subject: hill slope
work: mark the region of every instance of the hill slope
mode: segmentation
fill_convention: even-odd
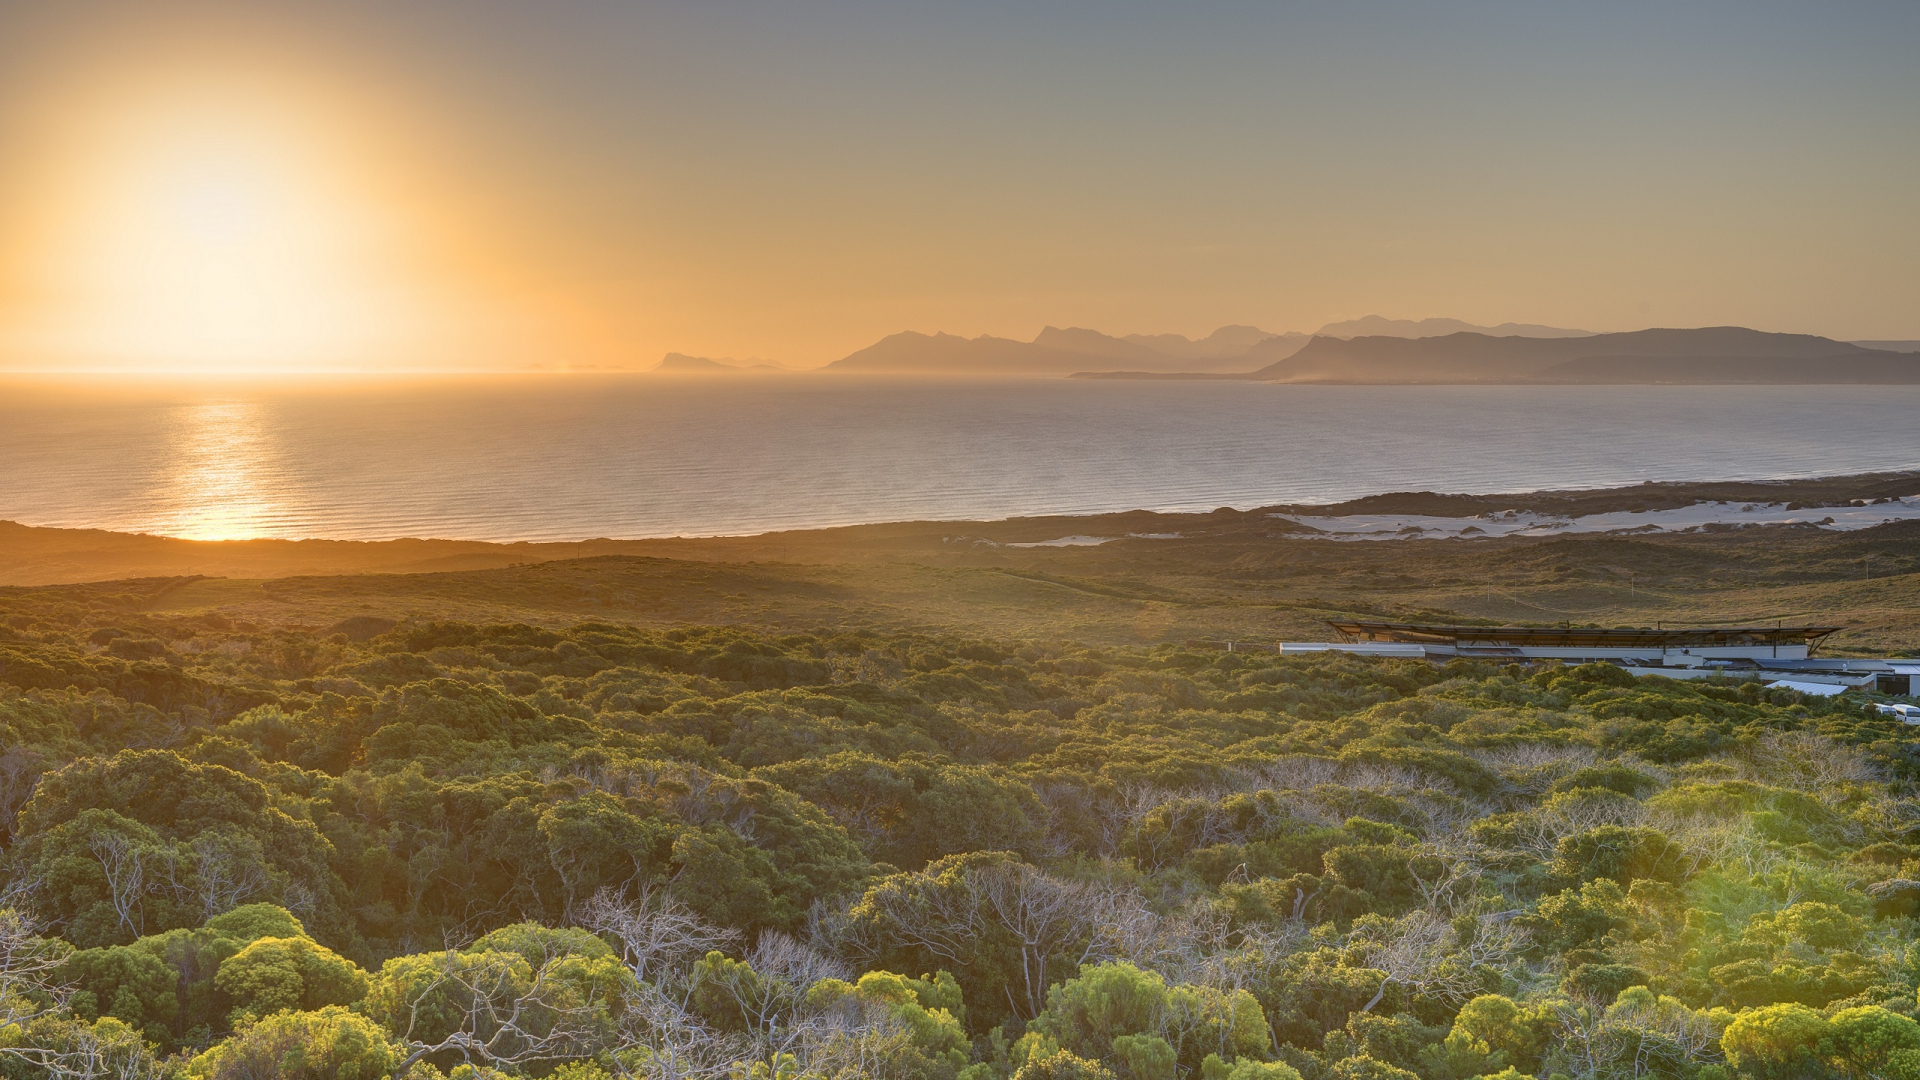
[[[1809,335],[1775,334],[1737,327],[1661,329],[1557,339],[1498,337],[1465,332],[1430,338],[1363,337],[1349,340],[1318,336],[1293,356],[1248,373],[1248,378],[1265,381],[1343,383],[1508,383],[1514,382],[1643,383],[1675,382],[1852,383],[1920,382],[1920,359]]]

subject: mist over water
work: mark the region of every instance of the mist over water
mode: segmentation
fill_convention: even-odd
[[[1492,492],[1682,480],[1794,477],[1920,467],[1920,387],[1677,387],[1293,386],[1246,383],[786,378],[686,381],[627,376],[509,377],[316,383],[135,385],[15,379],[0,382],[0,517],[34,525],[100,528],[202,538],[252,537],[382,539],[406,536],[514,541],[722,534],[912,519],[968,519],[1145,508],[1184,511],[1343,499],[1394,490]]]

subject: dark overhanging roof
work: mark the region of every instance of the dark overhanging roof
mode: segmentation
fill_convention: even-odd
[[[1823,626],[1734,626],[1678,628],[1491,627],[1365,621],[1329,620],[1329,624],[1346,642],[1393,642],[1415,644],[1557,648],[1669,649],[1744,646],[1813,645],[1842,628]]]

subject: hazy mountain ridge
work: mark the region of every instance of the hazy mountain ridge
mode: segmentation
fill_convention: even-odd
[[[942,373],[979,374],[1062,374],[1085,366],[1089,358],[1085,353],[1066,351],[1032,343],[985,335],[970,339],[942,332],[929,335],[912,330],[891,335],[826,366],[821,370],[834,372],[931,374]]]
[[[1271,340],[1293,343],[1296,347],[1303,346],[1312,336],[1295,331],[1276,334],[1251,326],[1235,324],[1221,327],[1204,339],[1191,339],[1175,334],[1142,335],[1134,334],[1125,335],[1124,340],[1143,345],[1167,356],[1191,360],[1212,360],[1242,356]]]
[[[1920,383],[1920,356],[1882,351],[1812,335],[1774,334],[1735,326],[1693,329],[1658,329],[1557,339],[1460,333],[1417,339],[1377,336],[1347,340],[1318,336],[1293,356],[1250,372],[1244,377],[1261,381],[1331,383],[1500,383],[1523,382],[1588,383],[1734,382],[1763,383]]]
[[[1061,328],[1048,326],[1030,342],[984,335],[971,339],[944,333],[930,335],[912,331],[893,334],[822,369],[830,372],[956,374],[1066,375],[1096,367],[1118,365],[1158,373],[1234,372],[1244,370],[1249,363],[1272,362],[1288,356],[1311,339],[1298,333],[1273,334],[1248,326],[1225,326],[1198,341],[1174,334],[1113,336],[1081,327]]]
[[[1920,383],[1920,358],[1910,354],[1889,353],[1884,356],[1836,356],[1815,358],[1688,356],[1655,357],[1635,356],[1594,356],[1565,362],[1534,375],[1530,381],[1584,384],[1762,384],[1795,385],[1851,384],[1874,385]]]
[[[731,358],[719,359],[692,356],[670,351],[651,371],[666,374],[732,374],[754,372],[782,372],[792,370],[782,366],[755,359],[740,361]]]
[[[1566,338],[1595,336],[1593,331],[1509,322],[1491,326],[1483,326],[1451,318],[1391,319],[1377,315],[1369,315],[1360,318],[1331,323],[1324,326],[1314,336],[1349,338],[1376,336],[1408,338],[1422,338],[1444,336],[1459,333],[1474,333],[1497,337]]]
[[[1482,328],[1455,319],[1398,320],[1369,316],[1326,325],[1319,334],[1271,333],[1249,325],[1227,325],[1198,340],[1175,334],[1114,336],[1084,327],[1044,327],[1031,342],[989,335],[969,338],[947,333],[900,332],[816,370],[836,373],[1067,376],[1086,378],[1205,378],[1344,383],[1661,383],[1876,384],[1920,382],[1920,359],[1907,341],[1849,342],[1802,334],[1778,334],[1741,327],[1663,328],[1604,334],[1517,322]],[[788,370],[774,365],[675,355],[669,354],[656,371],[715,374]],[[1379,331],[1351,337],[1351,330]],[[1412,336],[1436,328],[1444,333]]]

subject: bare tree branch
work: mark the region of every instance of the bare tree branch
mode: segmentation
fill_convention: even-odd
[[[663,969],[676,971],[711,950],[723,949],[740,941],[740,932],[710,923],[677,901],[645,891],[632,899],[603,888],[575,911],[575,924],[612,938],[636,980],[657,979]]]

